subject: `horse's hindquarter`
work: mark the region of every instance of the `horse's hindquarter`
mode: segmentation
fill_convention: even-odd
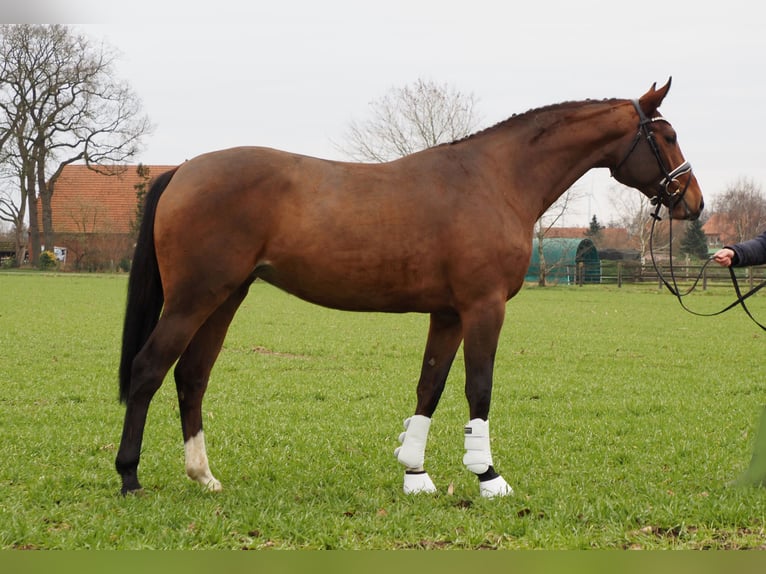
[[[504,255],[504,224],[497,205],[488,205],[486,196],[471,187],[476,184],[467,173],[456,176],[452,167],[440,164],[440,157],[417,156],[386,164],[357,164],[333,162],[258,148],[248,148],[208,154],[182,167],[163,198],[163,211],[187,223],[173,231],[184,235],[187,227],[207,230],[202,237],[186,238],[196,245],[198,265],[209,266],[214,274],[225,267],[240,269],[230,281],[235,283],[255,271],[258,276],[299,297],[330,307],[353,310],[432,311],[454,307],[465,291],[497,283]],[[164,238],[179,248],[177,239]],[[189,226],[189,216],[199,223]],[[226,258],[226,265],[215,263]],[[476,298],[475,292],[464,297]]]

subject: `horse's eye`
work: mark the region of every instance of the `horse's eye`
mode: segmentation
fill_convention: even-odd
[[[677,138],[675,134],[670,134],[665,136],[665,141],[670,145],[675,145],[677,142]]]

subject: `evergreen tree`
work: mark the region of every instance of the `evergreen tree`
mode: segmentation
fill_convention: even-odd
[[[699,219],[688,222],[687,226],[686,233],[681,243],[681,252],[700,259],[707,259],[708,255],[708,250],[707,239],[702,228],[702,222]]]
[[[143,217],[145,200],[145,196],[148,190],[149,184],[151,179],[149,173],[149,169],[140,162],[136,169],[136,173],[140,181],[133,186],[136,191],[137,203],[135,213],[135,217],[131,222],[131,231],[137,236]]]
[[[585,233],[585,236],[591,239],[595,244],[601,237],[601,232],[604,228],[597,219],[596,215],[593,215],[588,229]]]

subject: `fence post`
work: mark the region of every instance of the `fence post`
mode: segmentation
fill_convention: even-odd
[[[577,276],[578,282],[578,286],[582,287],[584,283],[584,262],[581,261],[577,263],[578,278]]]
[[[622,261],[618,261],[617,264],[617,280],[618,288],[622,288],[622,275],[623,265]]]

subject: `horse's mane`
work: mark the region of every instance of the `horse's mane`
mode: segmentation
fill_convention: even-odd
[[[588,104],[613,104],[621,100],[614,98],[610,99],[575,101],[568,101],[532,109],[520,114],[516,114],[491,126],[463,137],[441,145],[452,145],[464,142],[510,126],[517,123],[524,123],[541,114],[553,112],[564,112],[574,108],[578,108]]]

